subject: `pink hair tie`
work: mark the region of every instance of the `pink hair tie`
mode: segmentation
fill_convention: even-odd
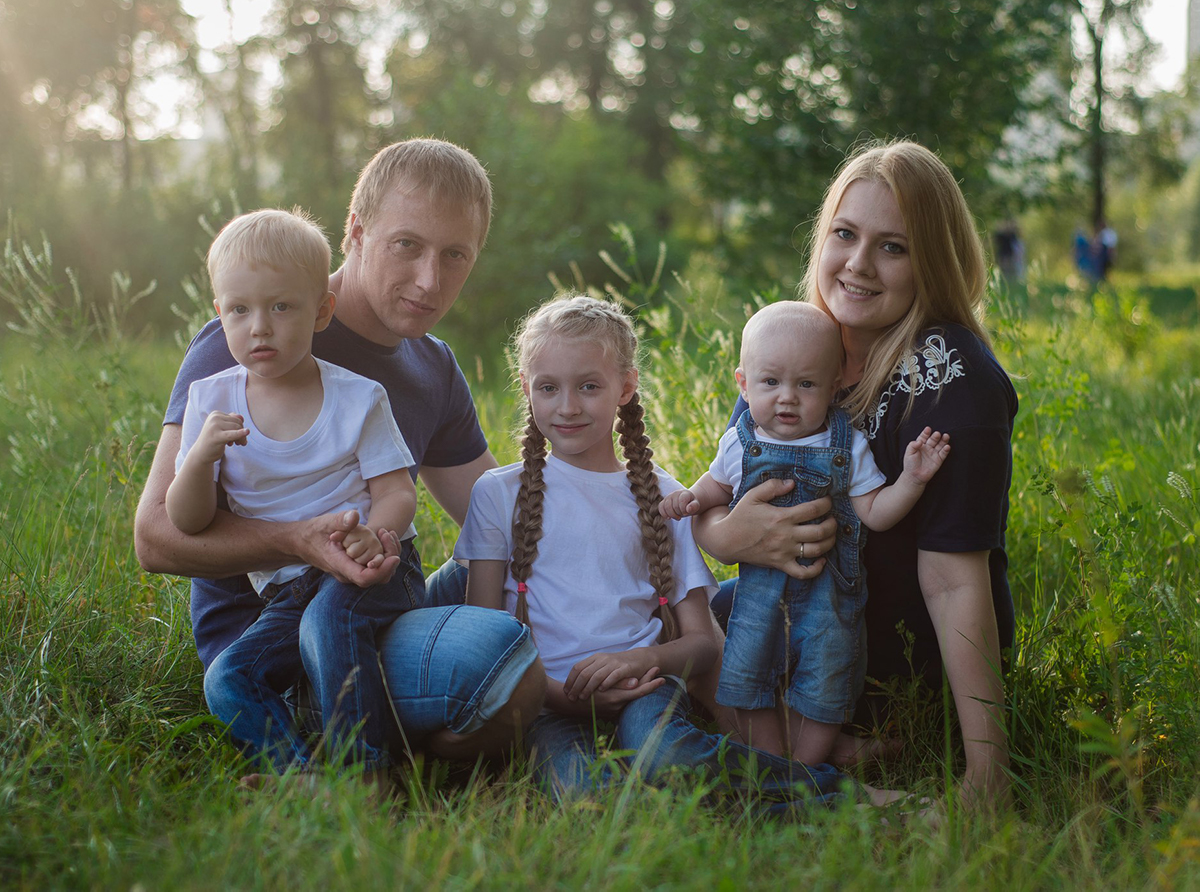
[[[527,593],[528,589],[527,590],[527,585],[523,582],[519,582],[517,586],[517,592],[522,594]]]
[[[666,606],[668,603],[668,597],[660,596],[658,600],[660,606]]]

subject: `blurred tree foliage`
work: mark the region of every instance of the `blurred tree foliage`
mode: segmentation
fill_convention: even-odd
[[[46,230],[61,261],[75,267],[86,292],[106,289],[112,268],[128,269],[137,284],[156,278],[168,294],[143,319],[164,324],[179,281],[196,271],[211,229],[239,210],[266,204],[308,206],[325,225],[336,247],[356,172],[378,147],[396,139],[432,133],[464,145],[482,158],[495,179],[496,211],[489,243],[463,295],[473,311],[450,314],[440,331],[465,348],[493,353],[497,332],[552,288],[547,278],[604,280],[597,251],[611,245],[611,224],[624,221],[651,257],[664,241],[669,268],[713,268],[744,294],[788,286],[800,277],[796,249],[833,170],[849,148],[864,139],[908,136],[934,147],[955,171],[980,219],[994,219],[1048,199],[1083,198],[1089,135],[1100,134],[1106,167],[1164,183],[1179,178],[1178,148],[1190,112],[1181,97],[1166,102],[1133,89],[1148,59],[1137,37],[1144,0],[957,0],[953,3],[904,3],[893,0],[439,0],[276,0],[260,35],[199,50],[180,0],[0,0],[0,203],[30,235]],[[206,126],[199,145],[153,131],[151,93],[169,77],[184,114]],[[1116,59],[1110,39],[1099,78],[1076,36],[1102,25],[1102,36],[1120,29],[1127,51]],[[245,14],[236,0],[224,0],[228,13]]]

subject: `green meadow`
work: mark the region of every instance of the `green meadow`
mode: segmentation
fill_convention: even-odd
[[[522,764],[462,766],[415,758],[398,774],[395,800],[375,803],[353,779],[329,775],[312,791],[286,787],[251,796],[235,789],[243,763],[205,707],[189,623],[186,580],[145,574],[133,556],[132,519],[183,344],[199,316],[184,307],[177,340],[128,338],[148,297],[118,276],[98,310],[52,269],[42,248],[9,243],[0,284],[8,328],[0,337],[0,885],[7,888],[199,889],[234,888],[870,888],[1196,888],[1200,883],[1200,341],[1195,290],[1130,279],[1094,292],[1036,280],[1015,295],[995,283],[989,317],[998,354],[1020,393],[1008,540],[1019,631],[1006,682],[1015,792],[1013,809],[994,815],[964,813],[946,792],[961,766],[952,728],[915,700],[899,710],[895,731],[907,740],[900,761],[864,776],[873,783],[910,789],[938,800],[945,816],[938,825],[846,807],[792,823],[765,821],[749,803],[714,800],[711,789],[682,778],[663,791],[628,782],[598,798],[557,806],[534,789]],[[684,481],[703,470],[732,403],[736,334],[754,300],[735,295],[719,281],[614,281],[640,311],[651,426],[658,462]],[[496,358],[462,355],[494,452],[511,461],[518,405]],[[432,567],[448,554],[456,528],[425,498],[417,518],[422,552]]]

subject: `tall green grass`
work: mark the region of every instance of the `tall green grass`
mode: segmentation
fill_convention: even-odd
[[[997,294],[993,315],[997,349],[1022,398],[1014,445],[1009,547],[1019,632],[1008,681],[1017,806],[997,818],[951,813],[938,829],[845,808],[794,825],[765,822],[740,803],[709,806],[705,788],[681,781],[665,792],[627,785],[595,799],[557,807],[533,790],[522,765],[455,768],[433,762],[410,765],[394,805],[374,804],[351,778],[325,777],[315,795],[290,788],[246,798],[233,785],[243,766],[202,704],[200,667],[191,641],[185,581],[143,574],[133,556],[130,524],[181,348],[122,339],[122,313],[137,313],[138,294],[118,278],[100,314],[52,272],[48,250],[9,244],[0,285],[13,326],[0,340],[0,883],[24,888],[419,887],[777,888],[781,886],[1047,888],[1186,888],[1199,883],[1200,589],[1197,563],[1200,334],[1156,320],[1136,288],[1017,303]],[[641,312],[650,418],[659,462],[686,481],[703,471],[733,400],[734,333],[760,298],[733,298],[711,276],[700,282],[641,280],[613,262],[617,291],[656,308]],[[871,779],[940,796],[959,756],[937,731],[911,741],[900,762]],[[476,385],[481,417],[497,455],[511,459],[517,403],[503,380]],[[456,530],[427,499],[416,522],[430,563],[448,554]]]

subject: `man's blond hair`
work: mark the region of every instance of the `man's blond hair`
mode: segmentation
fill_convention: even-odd
[[[394,190],[409,191],[426,191],[437,199],[462,207],[476,209],[481,227],[478,247],[482,249],[490,224],[492,205],[492,189],[486,170],[469,151],[443,140],[428,138],[414,138],[390,145],[378,151],[361,172],[352,195],[341,248],[344,255],[348,255],[352,246],[351,234],[352,222],[356,221],[365,229],[369,228],[387,195]]]

